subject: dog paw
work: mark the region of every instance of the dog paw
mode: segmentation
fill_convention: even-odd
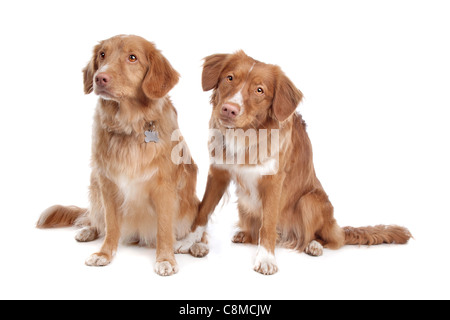
[[[186,254],[190,252],[190,248],[194,245],[194,242],[189,239],[184,239],[182,240],[176,241],[174,245],[174,250],[175,254]]]
[[[88,242],[97,239],[98,235],[98,234],[95,228],[91,227],[85,227],[80,230],[77,233],[75,237],[75,240],[79,242]]]
[[[205,257],[209,252],[209,248],[207,244],[203,243],[199,242],[201,243],[196,243],[190,247],[189,251],[192,256],[200,258]]]
[[[233,236],[232,241],[234,243],[249,243],[251,242],[249,234],[243,231],[239,231]]]
[[[176,241],[174,245],[174,252],[178,254],[178,253],[185,254],[189,253],[192,246],[197,243],[200,243],[203,237],[205,231],[205,227],[197,227],[197,229],[193,232],[191,232],[183,239]]]
[[[319,256],[323,255],[323,246],[318,242],[314,240],[309,243],[309,244],[305,249],[305,253],[312,256]]]
[[[99,267],[108,265],[111,261],[111,258],[107,255],[103,253],[93,253],[85,262],[85,264],[88,266],[95,266]]]
[[[258,250],[255,260],[254,269],[255,271],[265,275],[272,275],[278,272],[278,267],[276,261],[275,256],[267,251],[264,247],[259,247]]]
[[[160,261],[162,262],[157,262],[154,269],[157,274],[161,276],[170,276],[178,272],[178,267],[176,263],[174,264],[173,264],[168,261]]]

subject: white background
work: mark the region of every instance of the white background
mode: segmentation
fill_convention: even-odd
[[[0,5],[0,151],[1,223],[0,242],[0,299],[367,299],[449,299],[450,151],[450,7],[447,1],[298,1],[234,1],[79,1],[2,1]],[[177,255],[180,272],[165,279],[153,273],[155,250],[121,245],[113,263],[104,269],[84,266],[84,259],[100,248],[101,240],[86,244],[74,242],[75,229],[37,230],[34,226],[42,210],[55,203],[87,206],[91,129],[96,96],[84,96],[81,70],[90,59],[93,46],[99,41],[117,34],[138,34],[154,42],[183,77],[171,94],[179,115],[180,127],[199,166],[198,195],[203,195],[208,167],[207,132],[210,113],[209,94],[201,91],[202,58],[213,53],[229,53],[242,49],[258,60],[279,65],[303,92],[306,100],[298,108],[306,120],[313,145],[316,171],[335,208],[335,215],[340,225],[400,224],[409,228],[415,239],[405,246],[346,247],[338,251],[325,250],[324,257],[315,258],[285,249],[276,249],[280,272],[270,278],[252,271],[256,247],[230,243],[237,212],[234,197],[214,214],[210,229],[210,255],[203,259]]]

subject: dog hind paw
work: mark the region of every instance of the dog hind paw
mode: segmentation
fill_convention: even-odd
[[[305,253],[312,256],[322,256],[323,254],[323,246],[318,242],[314,240],[309,243],[309,244],[305,249]]]
[[[75,237],[75,240],[79,242],[87,242],[95,240],[98,238],[98,234],[96,229],[92,227],[85,227],[80,230],[77,233]]]
[[[233,236],[232,241],[234,243],[251,243],[251,237],[247,232],[241,231],[239,231]]]
[[[209,248],[207,244],[200,242],[201,243],[196,243],[190,247],[189,251],[192,256],[200,258],[205,257],[209,252]]]

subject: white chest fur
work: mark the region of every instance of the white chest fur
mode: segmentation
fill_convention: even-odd
[[[124,210],[123,214],[127,214],[131,208],[140,207],[144,207],[148,206],[148,197],[147,190],[146,186],[152,178],[157,172],[157,168],[149,171],[144,175],[136,180],[136,178],[132,179],[125,175],[121,175],[116,178],[116,183],[120,193],[122,195],[123,199],[122,209]]]
[[[269,158],[267,161],[260,165],[214,165],[222,169],[228,170],[232,175],[232,177],[236,184],[236,193],[240,207],[249,213],[256,214],[261,214],[262,204],[258,187],[259,183],[263,176],[277,173],[278,163],[277,159]]]

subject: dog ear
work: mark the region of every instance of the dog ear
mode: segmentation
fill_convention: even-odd
[[[295,86],[289,78],[280,70],[280,72],[278,76],[273,104],[273,111],[275,116],[278,121],[283,122],[292,115],[303,98],[302,92],[298,89]]]
[[[149,64],[149,68],[145,77],[143,81],[142,86],[143,91],[148,98],[153,99],[158,99],[162,98],[167,95],[170,90],[178,83],[180,75],[171,65],[167,59],[156,49],[154,47],[149,50],[148,54]]]
[[[84,90],[85,94],[90,94],[93,90],[93,78],[98,69],[98,62],[97,60],[101,46],[100,44],[96,46],[95,46],[93,51],[93,55],[90,62],[87,65],[83,70]]]
[[[226,59],[231,55],[228,54],[217,54],[206,57],[205,60],[203,67],[202,78],[202,86],[204,91],[208,91],[217,88],[218,83],[220,75],[223,70],[225,66]]]

